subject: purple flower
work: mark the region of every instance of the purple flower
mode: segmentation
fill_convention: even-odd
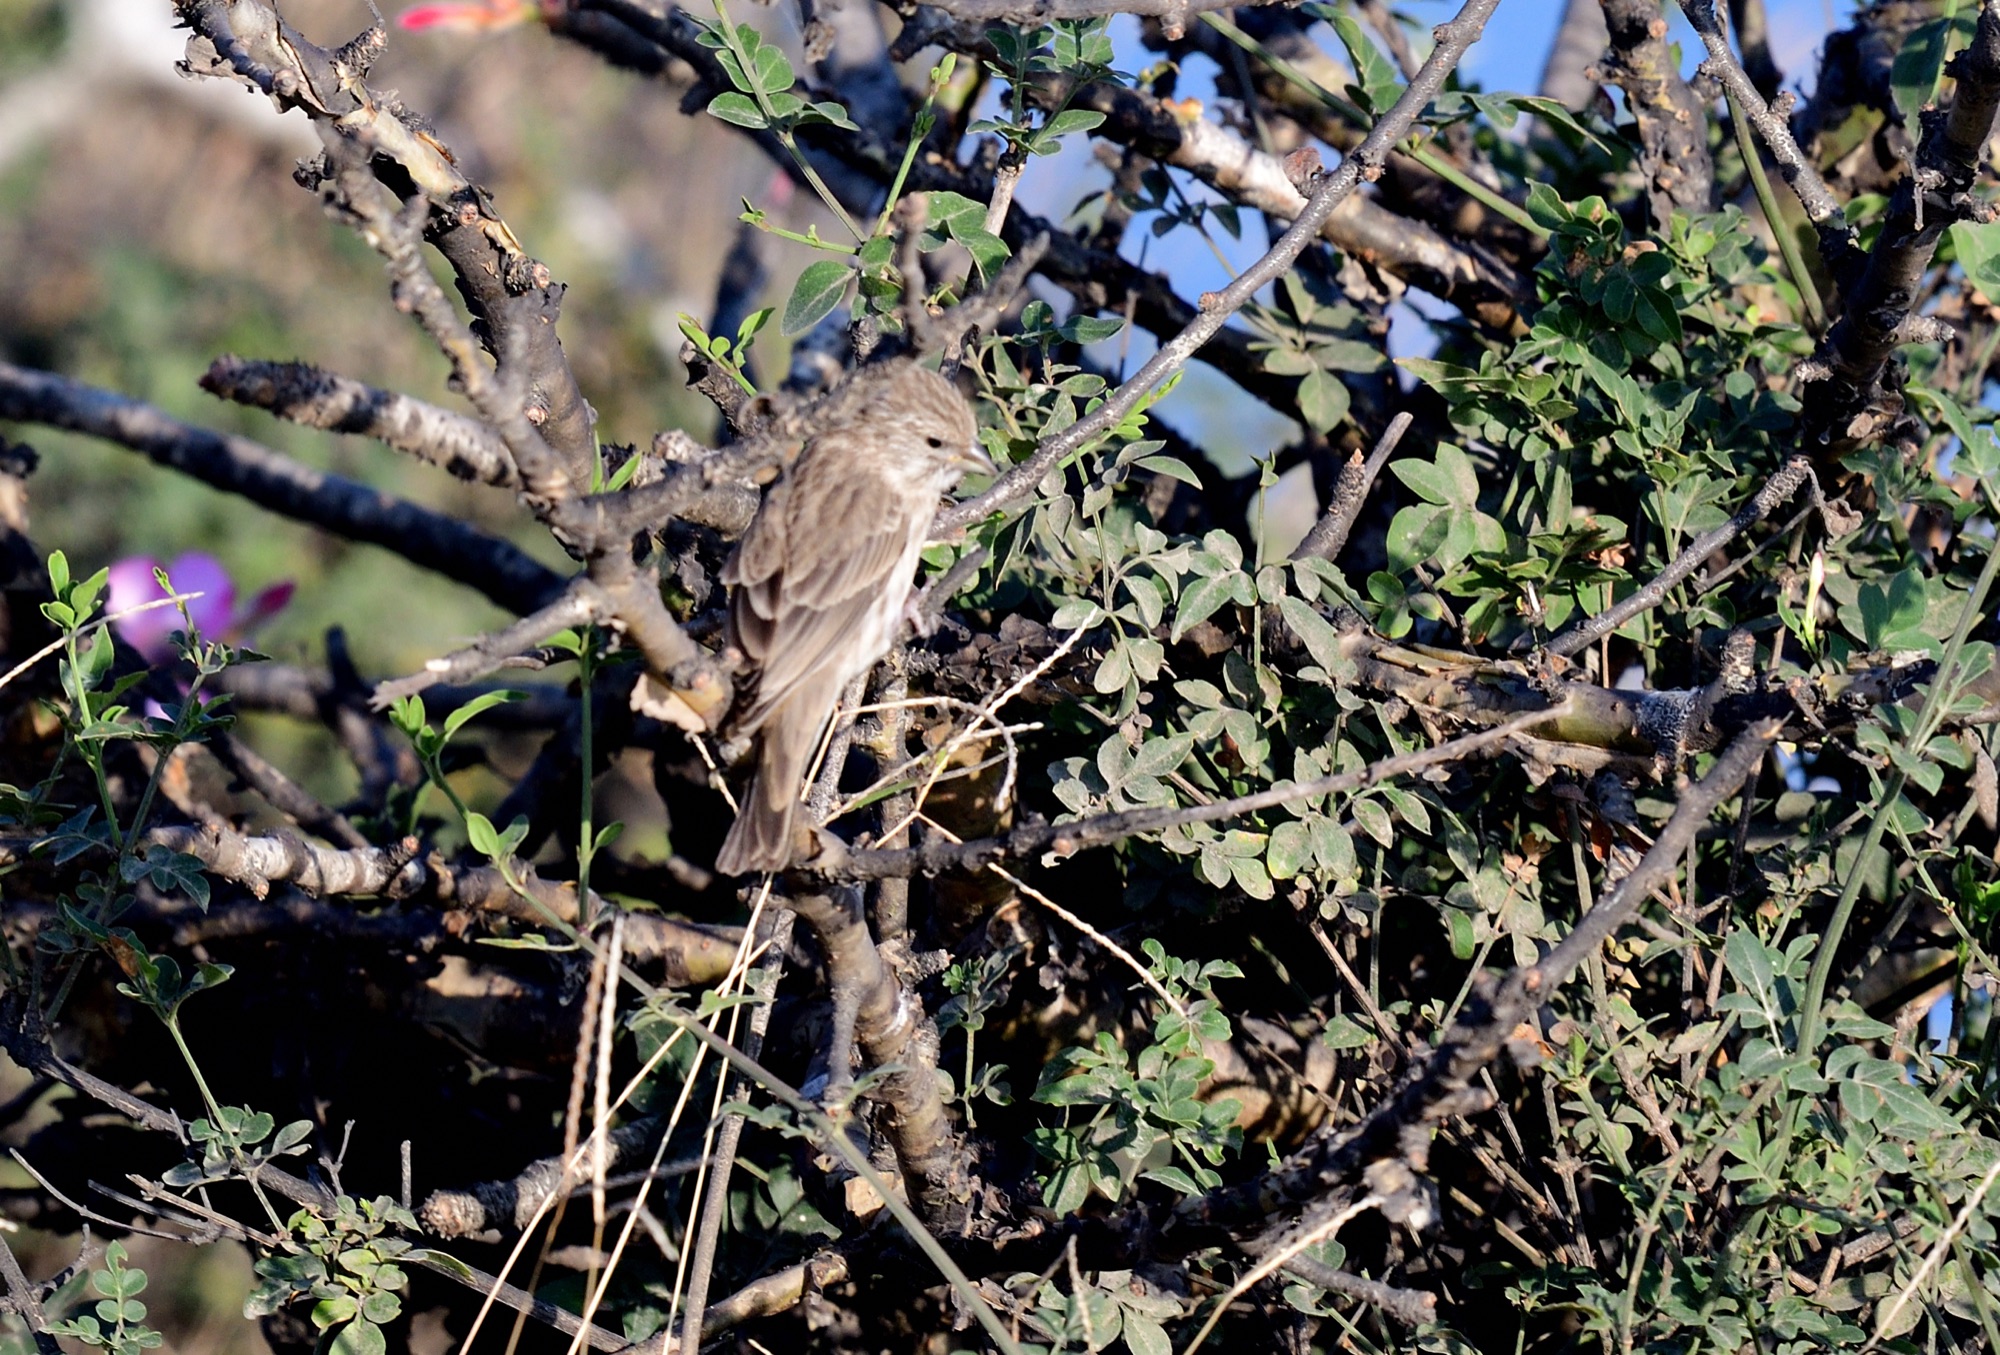
[[[295,585],[289,580],[269,587],[256,594],[240,613],[236,608],[236,587],[224,564],[207,552],[189,551],[174,559],[165,569],[175,592],[200,594],[184,603],[196,633],[207,639],[238,639],[274,616],[288,602]],[[170,636],[186,627],[179,607],[168,604],[120,617],[112,623],[118,634],[152,664],[171,657],[174,651]],[[173,595],[161,588],[155,573],[162,567],[152,557],[126,557],[110,566],[108,609],[112,616]]]

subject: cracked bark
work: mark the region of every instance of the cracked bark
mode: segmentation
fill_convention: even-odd
[[[1902,413],[1902,398],[1891,370],[1895,347],[1904,342],[1939,340],[1938,326],[1913,313],[1939,241],[1953,223],[1974,218],[1975,204],[1971,194],[2000,103],[2000,5],[1990,0],[1982,6],[1972,42],[1946,66],[1957,85],[1948,108],[1924,113],[1925,134],[1913,173],[1900,184],[1858,281],[1816,355],[1802,393],[1800,444],[1824,465],[1836,464],[1843,454],[1887,434]]]
[[[1611,49],[1603,65],[1603,76],[1622,90],[1637,124],[1652,220],[1662,232],[1673,212],[1703,212],[1713,209],[1713,166],[1707,143],[1708,117],[1701,101],[1680,76],[1667,38],[1668,26],[1659,0],[1602,0]]]

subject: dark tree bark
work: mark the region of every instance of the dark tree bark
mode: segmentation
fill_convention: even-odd
[[[1659,0],[1603,0],[1602,6],[1612,49],[1603,66],[1604,77],[1622,89],[1636,121],[1652,219],[1662,230],[1674,211],[1703,212],[1713,207],[1713,165],[1708,146],[1708,122],[1701,102],[1678,73],[1667,37],[1668,26]]]

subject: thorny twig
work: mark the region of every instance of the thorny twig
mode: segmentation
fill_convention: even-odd
[[[1318,558],[1331,561],[1338,557],[1375,479],[1392,455],[1413,422],[1413,415],[1403,412],[1396,415],[1364,461],[1357,451],[1339,473],[1326,510],[1293,552],[1292,559]]]

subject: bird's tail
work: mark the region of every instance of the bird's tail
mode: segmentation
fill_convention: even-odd
[[[792,713],[781,709],[766,723],[759,735],[759,758],[757,771],[745,791],[740,811],[718,855],[715,869],[725,875],[740,876],[787,868],[795,855],[794,827],[800,792],[800,780],[820,730],[789,717]]]

